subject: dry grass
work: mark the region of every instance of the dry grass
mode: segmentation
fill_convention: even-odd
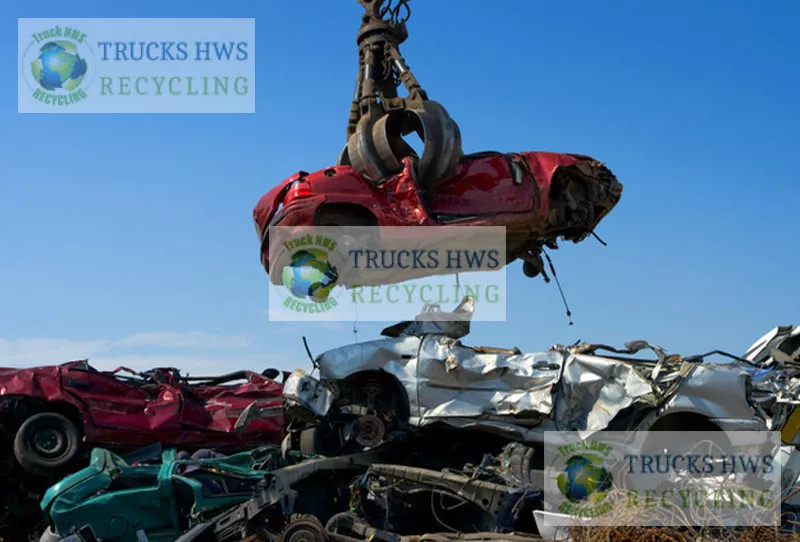
[[[710,525],[714,524],[714,510],[706,508],[671,511],[660,509],[636,509],[625,506],[622,490],[613,490],[609,495],[615,504],[613,511],[599,520],[593,520],[584,526],[570,527],[568,532],[573,542],[701,542],[722,540],[728,542],[800,542],[800,534],[788,533],[786,527],[800,526],[800,518],[793,514],[784,513],[780,519],[784,529],[774,526],[762,526],[770,523],[769,519],[777,520],[776,513],[772,510],[767,517],[764,511],[743,511],[746,515],[739,517],[741,523],[763,525],[756,527],[696,527],[700,524]],[[668,526],[646,526],[648,525],[670,525]]]
[[[574,542],[697,542],[722,540],[728,542],[800,542],[800,535],[794,534],[789,535],[780,533],[776,528],[766,527],[749,527],[737,529],[712,528],[712,527],[689,529],[682,527],[576,527],[570,529],[570,536]]]

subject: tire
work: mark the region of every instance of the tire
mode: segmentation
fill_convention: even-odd
[[[324,456],[332,456],[336,455],[340,448],[341,444],[337,430],[325,425],[308,428],[300,432],[299,439],[299,451],[306,453]]]
[[[321,448],[319,440],[318,431],[318,427],[312,427],[302,431],[299,436],[299,450],[304,453],[308,453],[317,454],[321,452],[320,448]]]
[[[268,378],[272,380],[275,380],[278,376],[282,375],[280,371],[274,368],[270,368],[263,371],[262,371],[261,375],[266,378]]]
[[[81,452],[82,444],[81,434],[76,424],[63,415],[52,412],[44,412],[32,416],[22,424],[15,435],[13,447],[15,456],[20,465],[26,470],[34,474],[57,474],[76,460]]]

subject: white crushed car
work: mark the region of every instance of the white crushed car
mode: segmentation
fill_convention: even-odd
[[[525,444],[542,443],[546,430],[578,431],[583,438],[599,430],[714,431],[767,430],[768,416],[753,398],[753,377],[758,375],[758,362],[719,352],[684,358],[643,341],[629,342],[622,350],[599,344],[556,345],[543,352],[523,353],[518,350],[463,345],[476,303],[467,296],[453,312],[425,311],[414,320],[384,328],[381,339],[336,348],[319,355],[314,361],[319,378],[298,369],[284,383],[284,400],[290,431],[284,446],[327,454],[356,449],[369,449],[410,432],[419,432],[435,426],[488,431]],[[709,354],[727,355],[725,363],[708,362]],[[640,358],[639,353],[650,351],[650,358]]]

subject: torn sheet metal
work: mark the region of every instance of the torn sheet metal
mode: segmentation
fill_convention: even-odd
[[[284,385],[284,401],[289,405],[303,408],[319,416],[323,417],[327,415],[335,399],[335,395],[323,383],[307,374],[303,371],[299,370],[293,373],[287,380]]]
[[[755,368],[744,360],[719,363],[703,362],[705,355],[682,358],[646,341],[629,342],[622,349],[600,344],[556,345],[546,351],[522,354],[519,350],[465,346],[461,340],[464,328],[428,328],[417,320],[389,327],[384,339],[340,347],[324,353],[317,358],[322,384],[308,382],[306,392],[292,392],[290,404],[306,405],[319,416],[328,415],[340,392],[340,383],[356,375],[379,373],[391,377],[406,394],[409,407],[409,425],[420,427],[440,423],[459,428],[478,428],[525,442],[540,442],[545,430],[578,431],[583,438],[608,427],[612,421],[646,427],[668,414],[690,413],[703,416],[723,429],[736,430],[765,429],[767,416],[753,400]],[[642,417],[624,418],[627,413],[641,413]],[[776,378],[777,371],[769,371],[769,378]]]
[[[140,373],[123,367],[110,371],[100,371],[90,365],[88,360],[78,360],[58,365],[16,369],[0,368],[0,415],[23,417],[46,407],[48,402],[57,402],[81,420],[81,430],[89,444],[104,446],[142,446],[155,442],[162,442],[169,446],[195,447],[212,446],[227,449],[237,449],[267,443],[278,443],[283,437],[283,418],[281,414],[253,419],[243,432],[236,432],[236,422],[247,407],[255,402],[281,404],[282,383],[252,371],[239,371],[216,377],[185,377],[175,368],[158,368]]]
[[[800,361],[800,326],[776,326],[755,342],[744,354],[744,358],[765,368],[771,366],[776,362],[781,363],[792,361]]]
[[[533,354],[481,353],[448,337],[428,335],[421,342],[418,360],[417,389],[419,405],[419,424],[424,425],[448,418],[489,418],[511,416],[538,419],[549,416],[553,409],[552,392],[559,378],[563,357],[562,352],[542,352]]]
[[[503,433],[529,434],[529,428],[551,419],[555,421],[554,429],[591,432],[603,429],[620,412],[637,401],[655,405],[674,389],[681,358],[667,355],[661,348],[642,341],[629,343],[623,351],[602,345],[583,344],[572,347],[555,346],[547,351],[523,354],[517,350],[465,346],[457,339],[463,330],[449,329],[450,333],[429,333],[430,329],[406,322],[385,333],[389,338],[336,348],[319,356],[317,361],[323,380],[335,383],[362,372],[380,372],[394,377],[407,394],[410,410],[410,425],[423,426],[439,422],[460,426],[484,425],[485,429]],[[333,400],[326,387],[309,382],[307,376],[287,381],[285,397],[294,405],[305,405],[318,415],[327,415]],[[656,353],[656,360],[622,360],[595,354],[600,350],[631,354],[648,349]],[[302,380],[306,389],[297,388]]]
[[[470,323],[475,311],[475,298],[471,296],[466,296],[453,312],[441,311],[438,303],[427,303],[422,312],[412,321],[404,321],[386,328],[380,334],[387,337],[395,337],[411,335],[422,336],[428,334],[436,334],[459,339],[470,333]]]
[[[580,354],[569,356],[565,365],[561,385],[557,393],[557,405],[556,420],[560,430],[577,430],[583,439],[586,434],[604,429],[617,414],[638,400],[653,393],[653,387],[649,380],[637,372],[632,365],[611,359]]]

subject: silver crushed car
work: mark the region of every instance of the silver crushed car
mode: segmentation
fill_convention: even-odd
[[[330,454],[332,450],[370,449],[396,437],[437,426],[488,431],[525,444],[542,443],[546,430],[578,431],[583,438],[599,430],[659,430],[664,431],[767,430],[769,417],[753,399],[753,378],[758,375],[758,362],[719,352],[683,358],[643,341],[629,342],[623,350],[600,344],[556,345],[543,352],[523,353],[518,350],[467,346],[461,341],[468,333],[476,302],[467,296],[453,312],[443,312],[433,307],[414,319],[385,328],[381,334],[386,338],[335,348],[316,357],[312,374],[297,370],[284,383],[284,402],[290,430],[285,447]],[[723,354],[728,358],[722,363],[708,361],[710,354]]]

